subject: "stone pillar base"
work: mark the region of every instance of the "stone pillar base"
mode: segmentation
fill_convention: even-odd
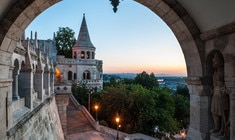
[[[189,126],[189,130],[186,137],[187,140],[208,140],[209,138],[209,137],[208,133],[203,133],[196,130],[190,127]]]
[[[210,140],[227,140],[225,136],[224,137],[222,136],[214,136],[212,133],[210,136]]]

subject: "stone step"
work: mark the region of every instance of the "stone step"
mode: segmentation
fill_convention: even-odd
[[[67,133],[68,135],[73,134],[87,132],[96,130],[93,127],[82,112],[76,109],[74,109],[75,107],[74,108],[71,104],[67,112]]]

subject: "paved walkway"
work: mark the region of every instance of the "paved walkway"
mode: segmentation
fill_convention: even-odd
[[[67,140],[113,140],[115,139],[111,136],[108,136],[99,132],[95,130],[91,124],[89,122],[83,113],[75,107],[72,101],[70,99],[67,109]]]

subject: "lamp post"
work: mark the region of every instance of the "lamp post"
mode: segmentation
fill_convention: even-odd
[[[117,125],[117,138],[115,139],[119,140],[119,136],[118,131],[120,118],[119,117],[117,113],[116,120],[115,118]]]
[[[88,97],[88,110],[90,113],[90,96],[92,93],[93,89],[90,87],[89,86]]]
[[[98,121],[97,113],[98,109],[98,105],[95,105],[96,117],[96,121]]]

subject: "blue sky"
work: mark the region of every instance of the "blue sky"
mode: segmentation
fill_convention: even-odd
[[[58,31],[58,27],[69,27],[75,31],[75,36],[77,39],[83,15],[85,13],[89,32],[92,43],[96,46],[96,59],[103,60],[103,67],[104,73],[112,73],[116,72],[127,73],[133,72],[134,73],[139,73],[143,71],[152,72],[159,74],[181,74],[186,75],[186,67],[184,57],[181,49],[179,43],[170,29],[157,15],[147,8],[137,2],[130,0],[121,1],[118,7],[118,10],[115,14],[112,10],[112,6],[109,0],[63,0],[48,9],[42,13],[30,24],[26,30],[26,36],[30,38],[30,31],[37,31],[39,39],[52,39],[54,32]]]

